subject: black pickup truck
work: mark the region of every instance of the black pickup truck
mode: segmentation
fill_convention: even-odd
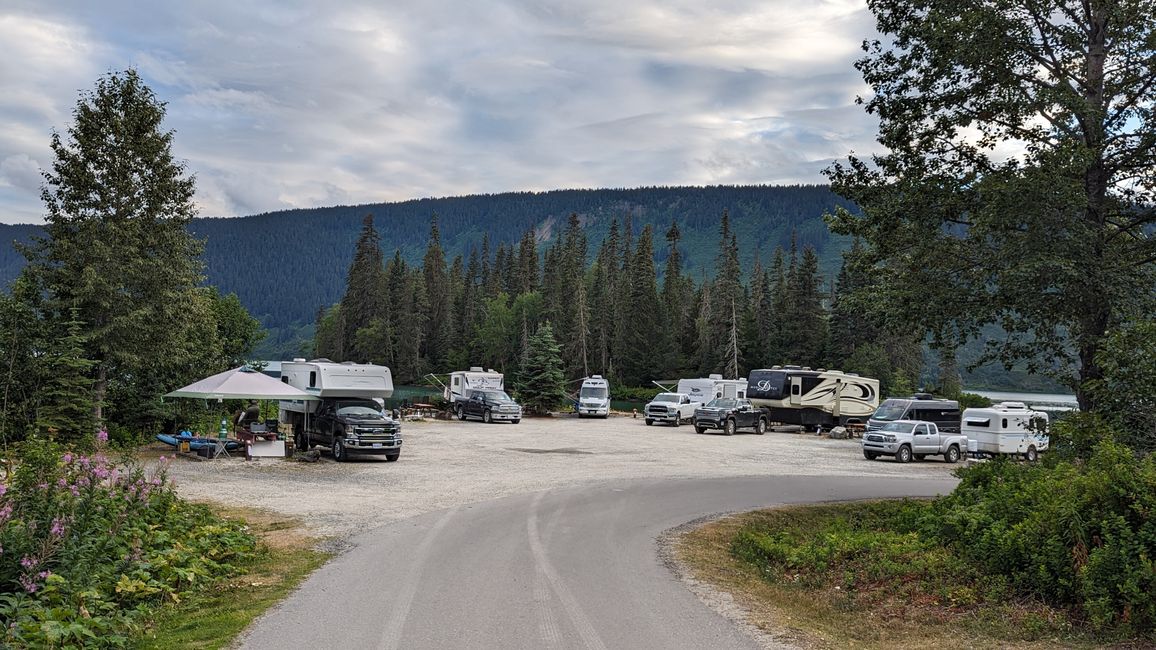
[[[761,409],[754,407],[748,399],[723,398],[716,398],[695,410],[694,419],[695,431],[700,434],[705,433],[707,429],[721,429],[725,435],[733,435],[738,428],[749,428],[759,435],[764,434],[767,428],[767,422],[766,413]]]
[[[476,417],[487,423],[498,421],[509,421],[515,424],[520,422],[522,415],[522,408],[502,390],[475,390],[470,393],[468,399],[459,401],[454,406],[455,412],[460,420],[464,420],[468,417]]]
[[[350,453],[384,454],[387,461],[395,461],[399,458],[402,441],[399,422],[386,415],[375,400],[363,398],[323,398],[316,410],[308,419],[308,429],[297,430],[295,443],[298,449],[304,451],[316,444],[330,447],[335,460],[342,462],[348,460]]]

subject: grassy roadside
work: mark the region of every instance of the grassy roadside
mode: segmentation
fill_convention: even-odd
[[[748,533],[779,535],[791,553],[804,547],[791,539],[822,540],[830,547],[847,548],[846,517],[861,517],[873,504],[861,503],[786,508],[746,513],[717,520],[683,534],[674,542],[674,555],[691,578],[730,595],[745,612],[746,621],[779,640],[807,648],[1008,648],[1103,647],[1103,642],[1077,631],[1064,612],[1008,595],[1000,599],[978,597],[972,574],[949,557],[931,559],[908,570],[901,543],[887,539],[888,550],[846,562],[804,554],[797,567],[784,571],[764,565],[760,567],[735,556],[736,541]],[[1125,641],[1120,647],[1138,647]]]
[[[167,606],[153,617],[143,635],[133,646],[138,649],[201,648],[224,648],[258,616],[283,599],[305,578],[331,556],[314,548],[317,540],[307,536],[296,520],[265,511],[241,508],[230,508],[213,505],[214,512],[224,517],[244,520],[262,543],[260,556],[247,573],[223,582],[173,605]]]

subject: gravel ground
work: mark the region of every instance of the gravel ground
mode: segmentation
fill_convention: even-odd
[[[813,435],[769,432],[763,436],[742,432],[732,437],[696,434],[692,426],[645,426],[642,420],[617,416],[604,420],[563,416],[552,418],[526,418],[519,425],[434,420],[403,423],[404,443],[400,460],[392,464],[371,455],[340,464],[325,455],[320,462],[310,463],[267,458],[246,462],[242,457],[199,462],[176,459],[169,470],[183,497],[270,510],[299,518],[314,535],[341,539],[389,522],[455,506],[553,488],[632,478],[673,478],[772,475],[900,476],[913,479],[949,477],[953,468],[936,457],[902,466],[888,459],[868,461],[861,454],[858,440],[834,440]]]

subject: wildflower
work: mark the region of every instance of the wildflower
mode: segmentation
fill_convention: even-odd
[[[38,575],[39,578],[44,579],[51,575],[51,571],[41,571]]]
[[[7,491],[7,486],[3,484],[0,484],[0,496],[3,496]]]
[[[71,463],[74,457],[71,452],[67,452],[63,455],[62,460],[66,463]]]
[[[37,559],[27,555],[22,557],[20,561],[21,566],[26,569],[30,569],[38,565],[39,563]]]
[[[22,575],[19,580],[21,585],[27,593],[35,593],[39,589],[39,585],[30,577],[26,575]]]
[[[100,429],[96,434],[96,439],[101,442],[108,442],[108,433],[105,429]]]
[[[59,518],[54,518],[51,527],[50,532],[53,537],[62,537],[64,533],[65,529],[65,524],[63,520]]]

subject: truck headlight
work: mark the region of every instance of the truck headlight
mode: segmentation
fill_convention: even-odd
[[[883,437],[885,442],[892,443],[896,442],[897,440],[896,436],[892,435],[884,435]]]

